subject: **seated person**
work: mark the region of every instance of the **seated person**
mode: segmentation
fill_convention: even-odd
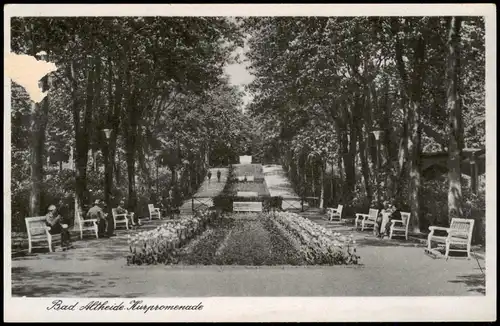
[[[389,202],[390,201],[384,201],[383,204],[383,209],[381,210],[380,211],[377,217],[375,229],[374,233],[375,232],[377,237],[381,237],[383,236],[382,231],[384,230],[381,230],[384,214],[388,212],[391,212],[391,206]]]
[[[391,207],[392,210],[388,220],[385,226],[385,235],[387,235],[387,237],[390,233],[390,229],[392,224],[392,220],[402,220],[401,212],[399,208],[397,208],[395,204],[392,204]]]
[[[106,236],[106,231],[108,224],[107,219],[106,221],[106,216],[103,210],[100,206],[102,202],[98,199],[96,199],[94,203],[94,206],[90,208],[86,215],[87,220],[88,219],[93,219],[97,220],[98,226],[98,232],[99,236],[104,237]]]
[[[49,205],[48,212],[46,216],[46,226],[50,227],[49,234],[61,234],[61,239],[63,250],[65,250],[71,246],[70,241],[70,236],[68,228],[68,224],[64,223],[63,218],[58,212],[55,205]]]
[[[116,212],[119,214],[127,214],[127,217],[133,226],[136,226],[136,224],[134,220],[134,213],[132,212],[129,213],[127,209],[123,208],[125,207],[125,203],[124,200],[121,200],[117,208],[116,207]],[[139,222],[138,224],[140,224]]]

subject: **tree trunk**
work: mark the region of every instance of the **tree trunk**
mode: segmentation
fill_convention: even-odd
[[[420,212],[421,170],[420,166],[421,136],[421,118],[420,107],[422,86],[425,69],[425,60],[426,44],[425,33],[421,33],[415,41],[414,52],[414,60],[413,71],[410,82],[408,79],[402,54],[403,49],[399,35],[399,18],[392,18],[392,30],[396,40],[396,64],[402,78],[405,94],[409,101],[408,119],[409,133],[408,149],[409,157],[409,174],[410,178],[409,187],[409,199],[412,217],[410,221],[409,231],[417,233],[420,232],[421,217]]]
[[[92,119],[93,101],[93,68],[89,66],[87,70],[87,99],[83,118],[83,125],[80,120],[80,108],[77,91],[78,91],[77,76],[74,65],[74,61],[70,63],[70,78],[72,85],[72,107],[75,130],[75,163],[76,167],[75,174],[75,194],[77,206],[75,209],[83,213],[83,206],[86,192],[87,170],[89,144],[90,134],[90,127]],[[75,225],[78,225],[76,218],[77,218],[75,214]]]
[[[136,193],[135,174],[136,176],[135,167],[135,147],[130,142],[127,146],[126,161],[127,165],[128,189],[128,206],[129,210],[137,213],[137,198]]]
[[[450,223],[452,218],[462,218],[463,214],[462,205],[461,174],[461,154],[463,145],[462,128],[462,118],[461,107],[459,103],[458,84],[459,77],[458,76],[459,50],[461,17],[451,17],[449,24],[448,45],[448,53],[446,77],[447,81],[447,109],[449,116],[449,124],[450,128],[449,135],[448,158],[448,176],[449,180],[448,201],[448,219]]]
[[[403,188],[406,182],[405,178],[407,170],[409,133],[408,130],[408,112],[407,105],[405,100],[405,96],[403,94],[402,98],[403,118],[403,125],[401,138],[399,143],[398,156],[398,163],[396,171],[395,169],[396,174],[394,177],[396,186],[395,187],[395,200],[400,204],[403,200]]]
[[[373,198],[373,194],[370,181],[370,171],[367,157],[366,152],[366,143],[362,134],[361,130],[358,130],[359,148],[359,154],[361,163],[361,167],[365,186],[367,199],[368,203],[371,203]]]
[[[419,107],[420,103],[416,102],[411,104],[409,118],[409,124],[411,127],[410,133],[411,135],[408,144],[408,149],[410,157],[409,166],[410,185],[409,194],[409,198],[412,216],[410,220],[410,230],[416,233],[420,232],[419,224],[420,216],[420,196],[421,182],[420,159],[420,126],[419,128],[420,120]]]
[[[320,195],[319,208],[322,209],[324,208],[325,187],[325,178],[325,165],[322,161],[321,163],[320,172],[320,180],[321,184],[320,189]]]
[[[49,101],[48,96],[43,99],[41,103],[32,103],[32,108],[30,126],[31,135],[30,154],[30,184],[31,182],[29,208],[30,216],[37,216],[42,214],[41,199],[41,191],[44,175],[43,167],[44,163],[43,158],[45,143],[45,134],[48,118],[48,109]],[[42,90],[45,91],[48,89],[48,85],[47,81],[48,77],[44,77],[42,81]]]
[[[35,103],[33,100],[31,106],[30,127],[31,139],[29,153],[30,151],[30,191],[29,210],[30,216],[37,216],[42,213],[41,200],[41,193],[44,176],[43,166],[44,164],[43,158],[45,145],[45,133],[48,120],[48,114],[49,100],[48,95],[39,103]],[[31,55],[36,55],[37,51],[36,47],[33,41],[33,37],[32,32],[34,28],[32,24],[29,27],[25,25],[26,31],[30,37],[28,42]],[[42,78],[41,83],[42,92],[48,91],[49,85],[48,75]],[[48,61],[48,57],[42,57],[43,60]]]

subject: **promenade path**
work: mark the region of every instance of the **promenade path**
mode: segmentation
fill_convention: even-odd
[[[198,190],[192,198],[185,200],[183,204],[180,208],[181,215],[187,215],[192,214],[193,205],[195,209],[201,209],[210,207],[213,203],[213,198],[221,193],[225,186],[227,181],[228,172],[228,168],[211,168],[210,170],[212,174],[210,182],[206,176],[203,182]],[[217,171],[221,171],[221,179],[218,183],[217,176]]]
[[[67,297],[104,297],[245,296],[456,296],[485,295],[485,260],[453,258],[446,259],[434,259],[424,254],[424,248],[421,243],[402,240],[379,240],[370,233],[353,230],[352,224],[326,221],[326,216],[318,210],[310,209],[300,215],[337,232],[354,235],[361,258],[360,265],[354,266],[194,266],[190,265],[164,266],[126,266],[126,257],[128,252],[127,235],[154,228],[164,222],[159,220],[147,221],[140,228],[130,230],[116,229],[117,236],[109,239],[97,239],[90,237],[74,243],[75,248],[65,252],[57,251],[53,253],[39,252],[29,255],[25,252],[10,256],[11,274],[6,276],[12,278],[12,295],[34,297],[48,296]],[[281,177],[268,179],[272,179],[268,186],[271,193],[293,194],[291,187],[285,185]],[[222,191],[223,185],[206,181],[198,193],[208,198]],[[280,166],[266,170],[280,176]]]
[[[294,191],[290,182],[286,176],[286,174],[281,165],[264,165],[263,168],[264,178],[269,192],[272,197],[279,196],[283,198],[282,207],[284,209],[297,209],[301,207],[301,202],[300,198],[295,191]]]

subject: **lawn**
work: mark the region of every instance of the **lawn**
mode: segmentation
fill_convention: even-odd
[[[255,179],[263,179],[264,177],[263,168],[261,164],[237,164],[233,165],[234,170],[233,171],[235,177],[242,176],[254,176]]]
[[[273,227],[273,223],[257,214],[233,214],[232,217],[225,217],[208,229],[184,249],[181,253],[179,263],[187,265],[254,265],[258,266],[267,265],[297,265],[303,263],[298,254],[283,236]]]
[[[257,193],[259,197],[264,196],[266,197],[271,195],[270,194],[266,184],[264,180],[263,180],[259,182],[243,182],[233,183],[231,186],[231,194],[235,196],[237,195],[237,192],[255,192]]]

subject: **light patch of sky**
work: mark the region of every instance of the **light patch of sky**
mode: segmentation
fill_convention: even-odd
[[[229,75],[229,80],[232,85],[239,86],[240,90],[244,92],[243,101],[243,105],[242,110],[252,101],[252,97],[249,93],[244,90],[244,87],[253,81],[254,77],[255,76],[251,75],[248,69],[250,63],[249,63],[248,59],[245,54],[249,50],[247,43],[246,41],[244,47],[240,47],[236,49],[233,53],[234,56],[239,55],[240,62],[226,65],[225,69],[225,73]]]

